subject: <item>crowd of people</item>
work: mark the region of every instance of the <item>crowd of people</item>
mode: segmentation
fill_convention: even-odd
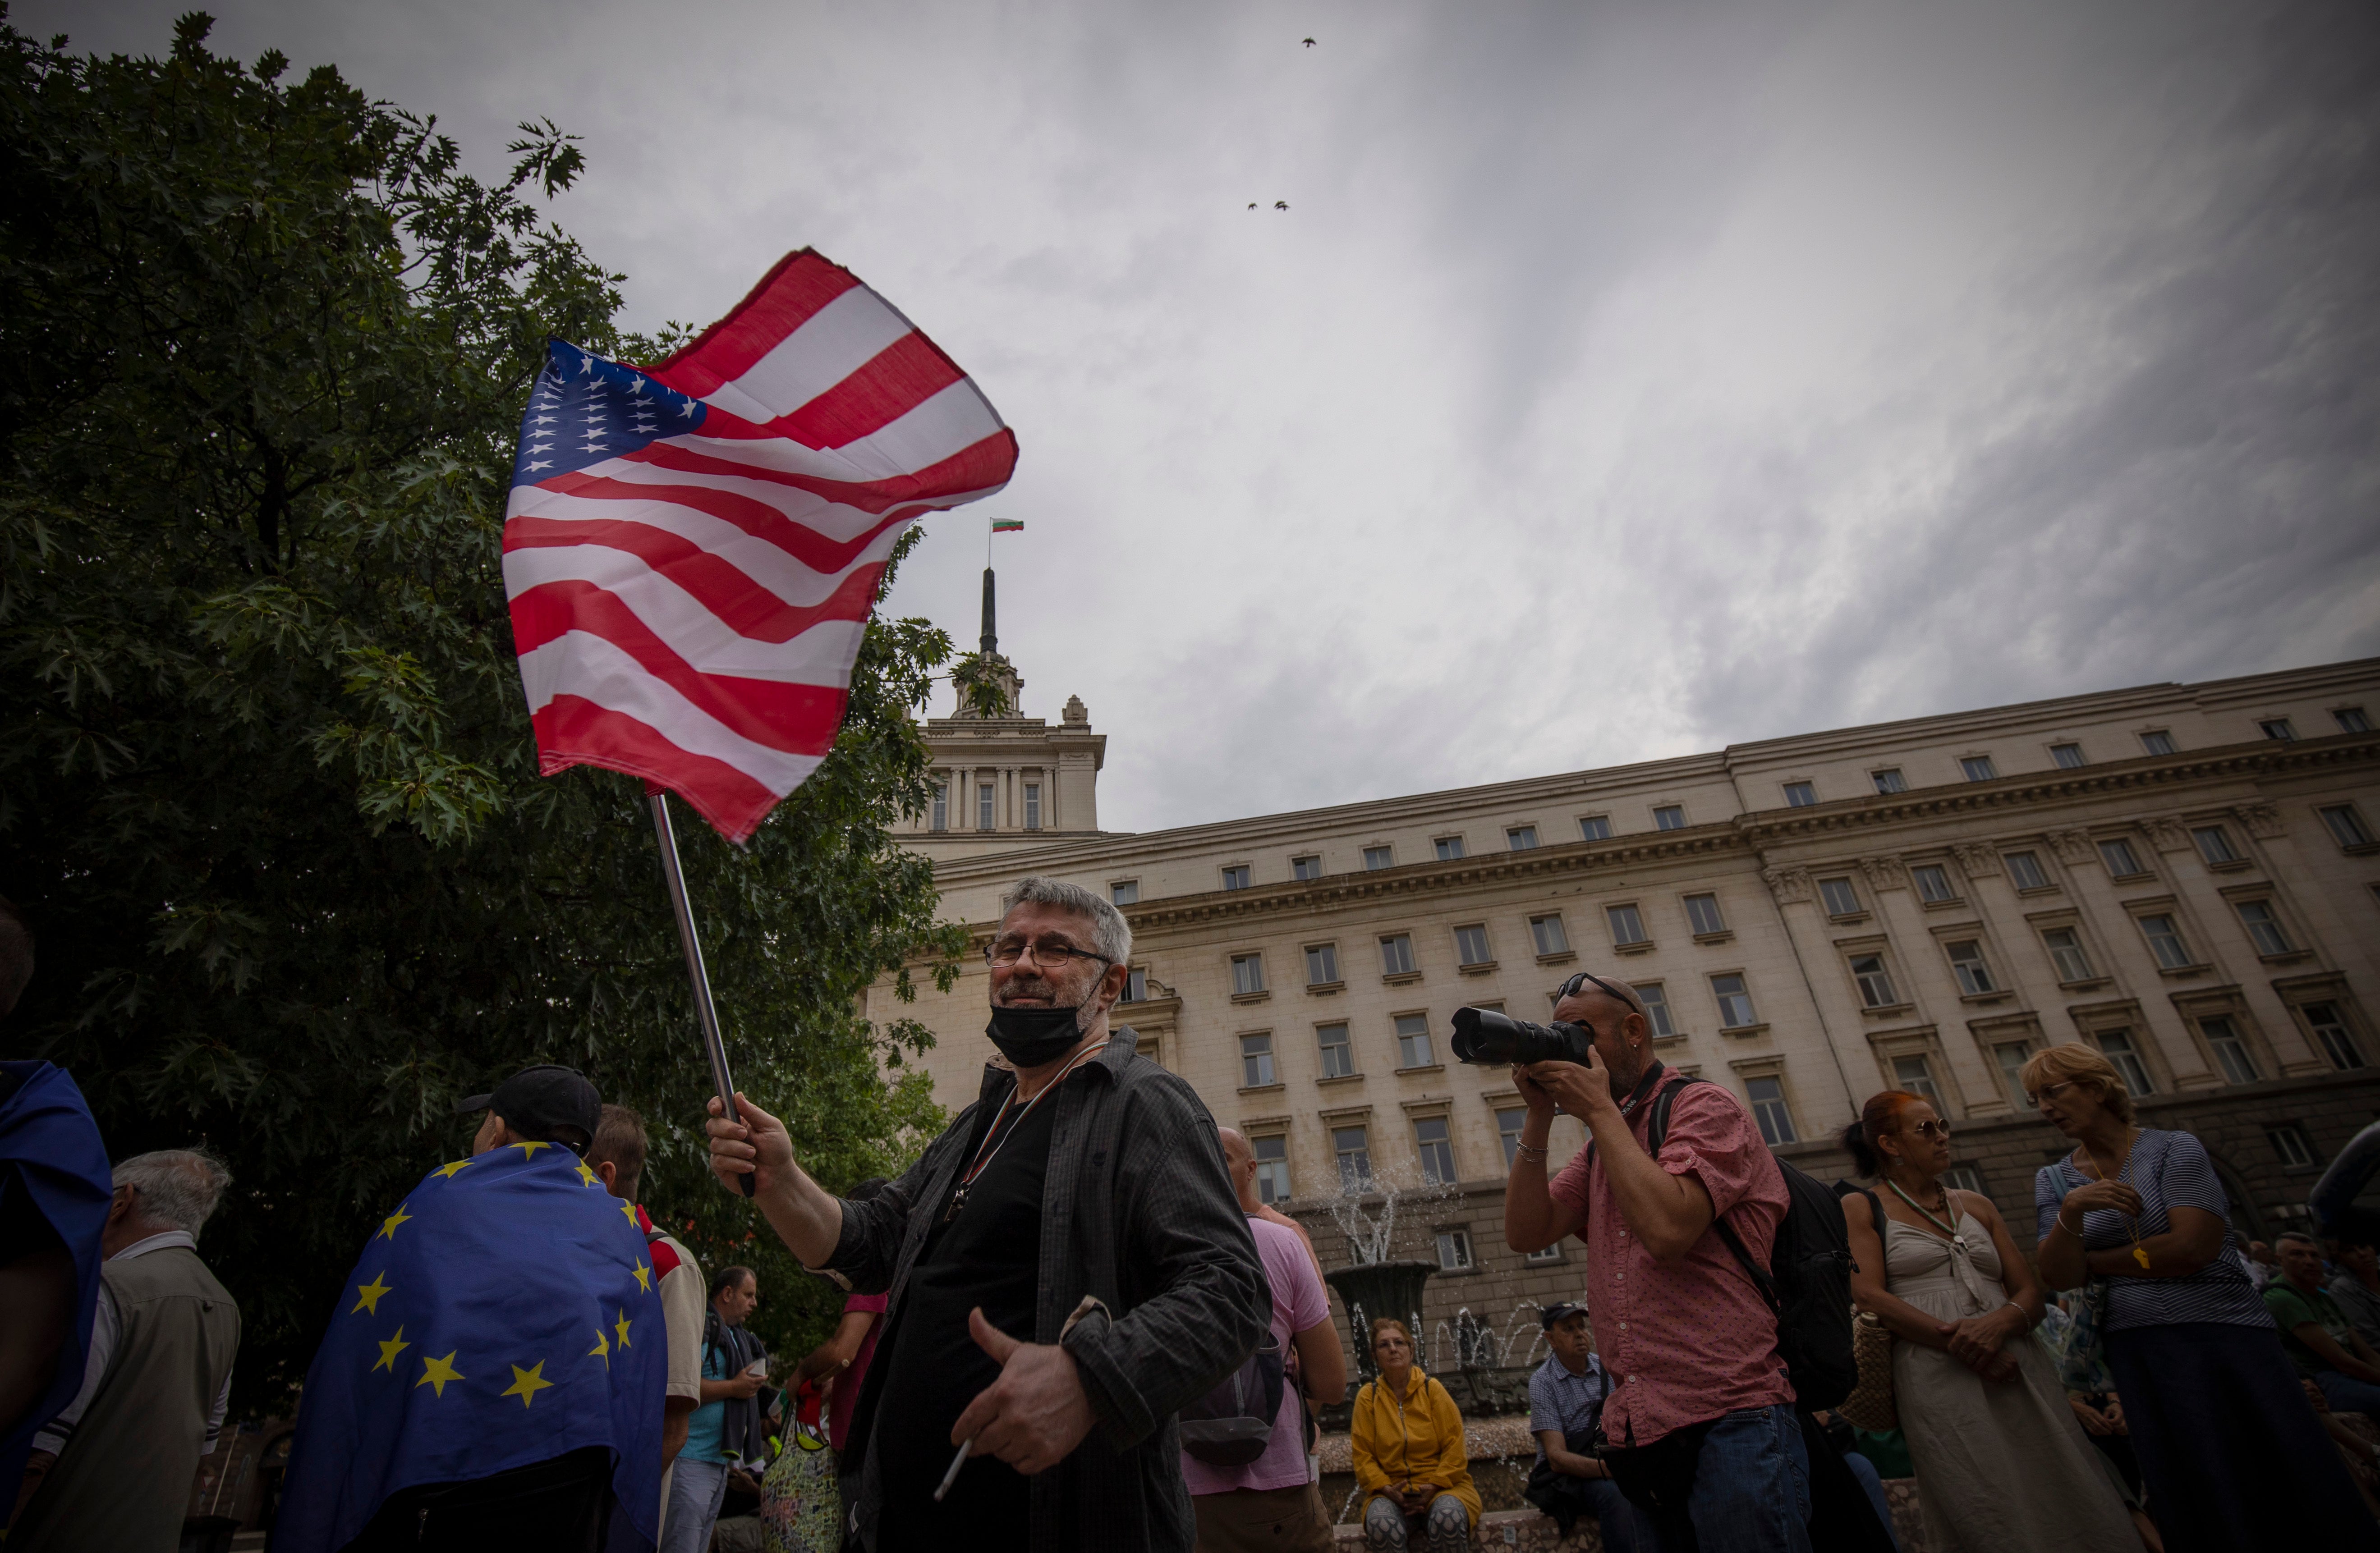
[[[802,1169],[784,1124],[741,1095],[707,1119],[712,1169],[845,1304],[828,1340],[782,1365],[749,1328],[764,1291],[751,1267],[703,1268],[639,1206],[648,1144],[643,1119],[567,1067],[529,1067],[459,1108],[478,1119],[468,1155],[431,1171],[366,1243],[309,1374],[272,1547],[299,1552],[507,1546],[601,1553],[820,1553],[935,1548],[1325,1550],[1337,1535],[1320,1489],[1319,1414],[1344,1407],[1355,1520],[1370,1550],[1469,1548],[1484,1514],[1463,1413],[1397,1316],[1370,1319],[1357,1388],[1310,1237],[1259,1195],[1252,1147],[1109,1025],[1130,967],[1130,928],[1107,900],[1062,881],[1022,880],[989,946],[990,1062],[978,1095],[900,1176],[829,1194]],[[1991,1200],[1949,1184],[1950,1125],[1924,1095],[1878,1093],[1843,1135],[1859,1178],[1827,1192],[1776,1158],[1730,1091],[1665,1068],[1635,990],[1583,972],[1559,989],[1554,1018],[1583,1032],[1588,1059],[1513,1068],[1526,1110],[1505,1191],[1505,1239],[1520,1253],[1582,1240],[1585,1290],[1540,1312],[1547,1355],[1527,1382],[1535,1461],[1522,1494],[1569,1531],[1592,1521],[1611,1553],[1881,1553],[1900,1547],[1882,1476],[1912,1475],[1933,1553],[2374,1547],[2380,1509],[2359,1476],[2376,1452],[2340,1414],[2380,1414],[2380,1271],[2371,1245],[2292,1233],[2242,1246],[2206,1151],[2190,1134],[2141,1127],[2118,1071],[2079,1044],[2035,1052],[2022,1074],[2028,1099],[2068,1144],[2036,1177],[2037,1245],[2029,1261]],[[199,1255],[199,1234],[232,1183],[202,1148],[108,1163],[72,1081],[43,1063],[0,1064],[0,1481],[16,1483],[8,1548],[176,1547],[191,1478],[224,1426],[241,1314]],[[0,909],[0,1019],[31,973],[30,937]],[[1582,1122],[1589,1143],[1559,1172],[1547,1169],[1555,1115]],[[1813,1306],[1796,1267],[1846,1267],[1848,1292]]]

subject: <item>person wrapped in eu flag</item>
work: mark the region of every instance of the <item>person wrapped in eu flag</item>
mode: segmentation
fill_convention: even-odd
[[[645,1553],[657,1542],[667,1353],[659,1289],[633,1207],[613,1197],[581,1158],[601,1113],[593,1085],[567,1068],[531,1068],[458,1108],[489,1110],[470,1157],[430,1171],[366,1243],[309,1372],[273,1541],[276,1553],[376,1553],[379,1548],[540,1547],[579,1553]]]

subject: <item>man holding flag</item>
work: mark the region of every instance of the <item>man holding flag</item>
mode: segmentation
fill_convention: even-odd
[[[273,1542],[277,1553],[507,1546],[567,1553],[645,1553],[657,1538],[667,1341],[654,1271],[632,1207],[612,1196],[579,1156],[601,1122],[595,1087],[567,1067],[528,1068],[464,1108],[489,1111],[468,1158],[432,1170],[368,1240],[310,1370]]]

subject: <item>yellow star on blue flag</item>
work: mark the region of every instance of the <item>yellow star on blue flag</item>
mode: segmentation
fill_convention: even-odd
[[[511,1366],[515,1379],[514,1385],[502,1392],[502,1396],[520,1396],[524,1408],[528,1407],[537,1391],[552,1388],[553,1384],[541,1378],[543,1361],[539,1361],[533,1367],[527,1369],[516,1365]]]
[[[565,1147],[491,1149],[456,1170],[433,1169],[395,1212],[373,1223],[308,1374],[275,1529],[276,1546],[341,1548],[357,1541],[387,1496],[413,1486],[454,1479],[457,1462],[492,1474],[599,1445],[612,1454],[614,1548],[651,1547],[658,1527],[667,1343],[630,1344],[631,1307],[653,1297],[645,1236],[605,1191],[589,1189],[578,1159]]]

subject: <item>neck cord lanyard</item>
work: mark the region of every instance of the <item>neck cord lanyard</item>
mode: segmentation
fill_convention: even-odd
[[[1002,1126],[1021,1088],[1021,1081],[1011,1089],[968,1170],[965,1172],[943,1216],[943,1223],[953,1222],[964,1207],[972,1183],[984,1172],[1041,1099],[1056,1090],[1078,1065],[1104,1049],[1105,1042],[1080,1051],[1017,1112],[1014,1124],[1003,1134]]]
[[[1955,1245],[1962,1250],[1966,1247],[1962,1236],[1953,1224],[1946,1224],[1888,1176],[1885,1183],[1899,1197],[1937,1229]],[[1955,1211],[1948,1199],[1948,1188],[1942,1188],[1944,1211],[1952,1213],[1955,1220]]]
[[[1628,1117],[1665,1073],[1665,1065],[1657,1059],[1649,1066],[1628,1098],[1618,1107],[1622,1118]]]

